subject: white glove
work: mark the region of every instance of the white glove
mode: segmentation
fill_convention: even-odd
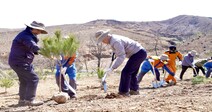
[[[178,64],[181,65],[182,65],[182,61],[179,61]]]
[[[63,67],[65,68],[62,68],[61,73],[64,74],[65,74],[65,73],[67,69],[67,67]]]
[[[149,62],[154,62],[154,59],[148,59]]]
[[[107,74],[111,74],[113,72],[113,68],[108,68],[106,71]]]

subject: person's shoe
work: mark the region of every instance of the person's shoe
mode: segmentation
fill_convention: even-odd
[[[170,84],[171,85],[176,85],[176,82],[171,81]]]
[[[137,91],[131,90],[130,90],[129,94],[132,95],[139,95],[140,94],[138,90]]]
[[[194,74],[193,77],[196,77],[197,75],[198,74]]]
[[[71,97],[70,95],[70,99],[74,99],[78,97],[76,95],[72,95]]]
[[[19,100],[18,102],[18,106],[24,106],[25,104],[25,100]]]
[[[32,106],[39,106],[43,104],[45,102],[41,101],[37,101],[33,100],[34,101],[25,101],[25,105]]]
[[[118,92],[118,94],[123,96],[126,97],[130,97],[130,96],[129,92]]]

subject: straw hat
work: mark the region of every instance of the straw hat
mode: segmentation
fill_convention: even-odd
[[[160,57],[160,60],[169,60],[168,55],[164,54],[163,53]]]
[[[35,21],[33,21],[33,22],[29,24],[24,24],[27,26],[31,28],[41,30],[42,35],[43,34],[47,34],[48,33],[45,29],[45,25],[42,23]]]
[[[95,37],[97,40],[97,44],[98,44],[103,41],[104,38],[108,35],[110,30],[104,30],[106,31],[102,30],[100,30],[95,33]]]
[[[194,50],[192,50],[188,53],[192,56],[196,56],[197,54],[198,53]]]

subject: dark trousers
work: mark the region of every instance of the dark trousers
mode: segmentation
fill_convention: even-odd
[[[183,77],[184,74],[188,68],[193,68],[190,66],[183,66],[182,64],[182,70],[180,74],[180,78],[182,81]],[[193,72],[195,73],[194,69]]]
[[[201,70],[204,75],[205,75],[205,69],[202,67],[195,67],[197,73],[194,72],[195,75],[198,75],[199,73],[199,68]]]
[[[27,64],[23,65],[10,65],[13,70],[17,73],[19,80],[20,83],[19,88],[19,92],[20,100],[25,100],[30,101],[34,100],[35,96],[36,96],[36,92],[39,79],[37,75],[34,71],[33,65],[30,65]]]
[[[209,78],[212,71],[212,68],[209,68],[207,69],[206,78]]]
[[[139,70],[140,64],[146,59],[147,55],[146,51],[142,49],[142,50],[139,51],[135,54],[131,56],[123,69],[121,73],[121,77],[119,87],[119,92],[121,92],[125,93],[129,91],[129,89],[132,90],[137,91],[139,87],[138,85],[137,78],[138,77],[136,77]]]

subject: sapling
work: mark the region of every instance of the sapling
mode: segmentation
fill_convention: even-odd
[[[13,79],[12,79],[8,77],[4,77],[0,79],[0,86],[5,88],[5,93],[7,93],[7,88],[9,88],[13,86],[14,84]]]
[[[61,32],[62,31],[55,31],[54,36],[50,37],[43,38],[42,41],[42,46],[40,50],[40,54],[44,56],[45,57],[56,60],[57,64],[60,66],[60,70],[61,72],[63,67],[61,66],[65,63],[61,63],[61,55],[68,56],[70,57],[74,55],[79,47],[79,42],[75,36],[73,35],[69,35],[65,37],[62,37]],[[59,85],[59,92],[61,92],[61,73],[60,71]]]

